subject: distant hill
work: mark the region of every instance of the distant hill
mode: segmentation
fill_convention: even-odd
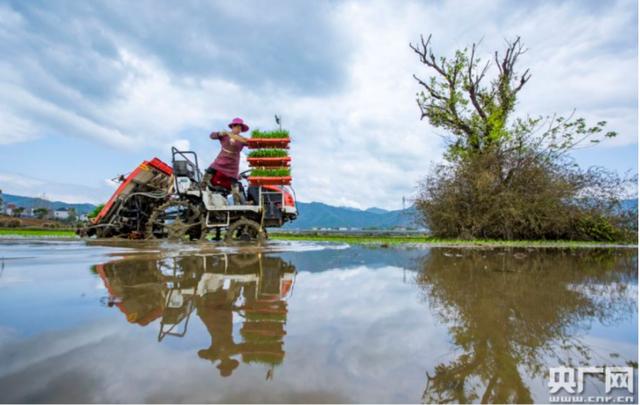
[[[337,207],[322,203],[314,202],[309,203],[299,202],[297,204],[299,214],[298,218],[294,221],[285,225],[285,229],[337,228],[343,227],[350,228],[383,228],[406,227],[416,227],[416,211],[414,207],[403,210],[395,210],[389,211],[378,208],[371,208],[367,210],[362,210],[349,207]]]
[[[283,229],[289,229],[336,228],[387,229],[399,227],[417,228],[417,211],[413,206],[404,210],[390,210],[374,207],[363,210],[350,207],[339,207],[317,202],[306,203],[298,202],[299,215],[296,220],[285,225]],[[85,214],[91,212],[96,206],[88,203],[74,204],[57,201],[46,201],[40,198],[28,197],[7,194],[3,194],[5,203],[10,203],[27,208],[33,208],[47,206],[53,209],[64,208],[75,208],[79,214]],[[630,199],[622,202],[623,210],[638,210],[638,199]]]
[[[52,209],[67,208],[74,208],[78,214],[89,214],[95,207],[95,205],[87,203],[81,203],[77,204],[58,201],[48,201],[40,198],[21,196],[3,193],[2,195],[5,204],[14,204],[17,206],[27,208],[35,208],[44,207]]]
[[[405,210],[390,211],[375,207],[365,210],[349,207],[338,207],[316,202],[308,203],[298,202],[299,217],[296,221],[286,224],[285,229],[339,228],[343,227],[350,228],[383,228],[406,227],[415,227],[415,216],[416,212],[413,207]],[[79,214],[85,214],[91,212],[96,206],[88,203],[80,204],[75,204],[58,201],[47,201],[40,198],[3,194],[5,204],[13,204],[27,208],[48,207],[52,209],[65,208],[75,208]]]
[[[390,211],[381,208],[375,207],[370,207],[372,208],[368,208],[364,211],[378,214],[382,214],[387,213]]]

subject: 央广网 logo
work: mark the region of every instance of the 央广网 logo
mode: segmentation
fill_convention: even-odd
[[[571,367],[560,366],[549,368],[549,384],[550,402],[570,402],[574,401],[585,402],[626,402],[633,401],[633,396],[621,396],[617,397],[597,396],[591,396],[585,397],[581,396],[584,390],[585,375],[599,375],[604,374],[605,394],[609,394],[615,389],[626,390],[626,394],[634,394],[634,373],[632,367],[609,366],[605,367],[579,367],[575,368]]]

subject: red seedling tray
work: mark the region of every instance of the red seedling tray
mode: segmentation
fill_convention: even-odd
[[[291,161],[291,157],[248,157],[247,160],[250,166],[255,167],[287,167]]]
[[[259,177],[249,176],[248,178],[249,182],[253,185],[291,185],[291,176],[279,177]]]
[[[288,148],[290,142],[290,138],[249,138],[248,141],[248,147],[252,149],[267,148],[281,148],[285,149]]]

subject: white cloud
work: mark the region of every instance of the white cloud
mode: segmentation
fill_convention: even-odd
[[[35,179],[13,174],[4,173],[0,173],[0,182],[4,187],[17,188],[31,188],[40,187],[45,184],[43,181]]]
[[[37,133],[30,121],[0,106],[0,145],[4,145],[35,140],[38,138]]]
[[[182,151],[186,151],[191,150],[191,144],[189,140],[187,139],[176,139],[168,144],[167,149],[171,149],[169,148],[174,147],[177,149]]]
[[[93,120],[74,111],[62,108],[54,103],[42,99],[13,84],[0,83],[0,105],[9,106],[23,117],[29,117],[28,125],[16,128],[18,134],[22,134],[22,139],[36,138],[49,131],[61,135],[73,134],[98,141],[106,144],[118,147],[131,147],[133,143],[132,139],[117,129],[101,125]],[[8,128],[4,126],[0,139],[11,141],[14,128]],[[19,118],[15,116],[8,116],[16,123],[25,122],[26,118]],[[40,120],[46,122],[47,126],[37,125]]]
[[[61,201],[69,203],[92,203],[97,204],[103,202],[105,195],[109,195],[113,192],[112,188],[103,183],[98,187],[90,187],[82,185],[47,181],[41,179],[20,175],[13,173],[0,172],[0,189],[4,193],[18,195],[37,197],[43,197],[51,201]]]

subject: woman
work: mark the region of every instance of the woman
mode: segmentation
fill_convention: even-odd
[[[210,133],[210,138],[219,140],[221,146],[221,150],[216,158],[205,172],[203,183],[204,186],[211,184],[229,189],[231,189],[234,201],[234,204],[244,204],[244,197],[240,190],[240,184],[238,180],[240,157],[240,152],[248,142],[247,138],[240,135],[240,133],[249,131],[249,126],[245,124],[241,118],[234,118],[228,125],[232,132],[224,131]]]

